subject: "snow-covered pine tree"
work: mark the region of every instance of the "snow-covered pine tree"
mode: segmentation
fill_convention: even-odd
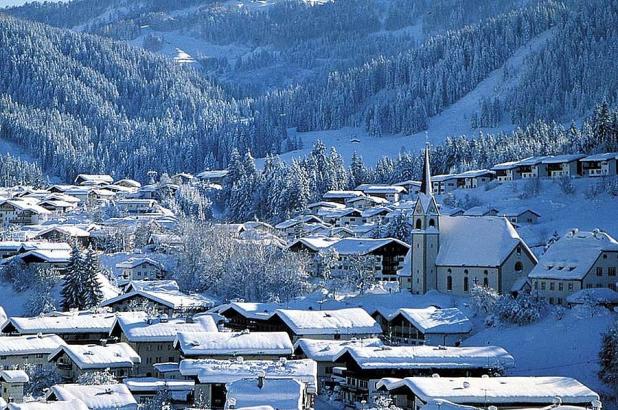
[[[600,380],[609,386],[614,388],[615,393],[618,393],[618,322],[615,322],[611,328],[607,332],[603,334],[601,350],[599,352],[600,368],[598,375]]]
[[[99,305],[103,299],[103,294],[101,288],[101,284],[99,280],[99,275],[102,275],[99,258],[97,252],[91,247],[89,247],[84,258],[84,266],[82,271],[83,293],[82,297],[83,299],[83,308],[87,309],[95,307]]]
[[[73,242],[71,255],[68,266],[65,271],[63,287],[61,292],[63,299],[63,310],[67,311],[71,309],[81,309],[83,305],[83,300],[82,298],[84,291],[82,279],[83,261],[82,254],[77,244]]]

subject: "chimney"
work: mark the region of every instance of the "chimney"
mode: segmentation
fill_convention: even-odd
[[[257,385],[259,389],[262,389],[264,387],[265,379],[265,373],[263,370],[258,373]]]

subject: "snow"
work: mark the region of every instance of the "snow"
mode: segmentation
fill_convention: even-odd
[[[335,361],[340,361],[342,356],[348,353],[361,369],[464,369],[469,368],[476,369],[481,368],[485,369],[510,368],[515,364],[513,357],[503,348],[496,346],[466,347],[420,346],[385,346],[381,347],[348,347],[335,357]]]
[[[582,280],[603,252],[618,252],[618,242],[606,233],[600,232],[588,232],[573,230],[553,244],[549,248],[541,258],[539,263],[533,269],[529,274],[529,278],[542,279]]]
[[[119,313],[115,323],[113,327],[118,326],[128,341],[133,343],[142,342],[173,342],[179,332],[217,332],[218,330],[216,323],[210,315],[195,316],[192,322],[188,322],[183,318],[172,318],[165,320],[158,318],[150,318],[145,312],[131,312],[129,313]]]
[[[384,246],[394,243],[398,244],[409,249],[409,245],[399,240],[392,238],[379,239],[367,238],[343,238],[332,245],[331,248],[337,251],[341,255],[365,255],[374,251]]]
[[[472,329],[472,322],[457,308],[438,309],[432,306],[422,309],[415,309],[401,308],[393,317],[400,314],[408,320],[419,330],[424,334],[430,334],[437,333],[441,334],[448,333],[469,333]]]
[[[60,346],[64,346],[66,343],[59,336],[52,334],[46,335],[8,336],[0,336],[0,356],[6,356],[29,355],[36,354],[49,354],[57,350]]]
[[[318,339],[300,338],[295,344],[295,351],[301,349],[305,356],[317,362],[334,362],[334,358],[340,354],[342,350],[348,347],[361,346],[370,346],[375,347],[382,346],[383,342],[378,338],[371,338],[344,340],[322,340]]]
[[[350,335],[374,335],[381,334],[382,330],[378,323],[364,310],[360,308],[350,308],[348,309],[315,311],[311,310],[293,310],[281,309],[276,311],[276,315],[297,335],[332,335],[337,334]]]
[[[618,314],[602,309],[590,309],[584,306],[577,306],[572,309],[568,309],[560,320],[550,313],[538,322],[524,326],[503,326],[487,328],[464,340],[462,345],[467,346],[498,345],[508,350],[515,359],[516,367],[506,373],[511,376],[561,376],[575,378],[587,386],[599,392],[607,388],[598,380],[598,354],[601,344],[601,334],[618,318]]]
[[[159,286],[162,282],[166,285],[171,281],[132,281],[129,285],[130,287],[127,293],[108,299],[102,302],[101,306],[108,306],[121,301],[137,296],[141,296],[166,306],[172,309],[209,307],[215,304],[214,300],[198,294],[186,294],[178,290],[177,285],[175,289],[166,286]],[[139,282],[139,286],[136,284]]]
[[[2,370],[0,373],[0,379],[7,382],[12,383],[29,383],[29,378],[25,371],[21,370]]]
[[[339,241],[339,238],[323,237],[303,237],[305,238],[300,238],[290,244],[288,247],[292,247],[298,244],[301,244],[312,250],[317,251],[323,250],[328,248],[334,244]]]
[[[266,320],[271,317],[272,317],[275,311],[278,307],[278,305],[271,303],[261,303],[239,302],[232,302],[232,303],[220,306],[216,310],[221,314],[230,309],[234,310],[244,317],[253,319]]]
[[[303,408],[304,384],[292,379],[271,379],[265,380],[263,386],[259,387],[257,379],[242,379],[230,383],[226,386],[227,394],[227,403],[234,402],[236,408],[242,408],[268,405],[280,410],[294,410]]]
[[[21,403],[10,403],[8,409],[11,410],[89,410],[87,406],[82,401],[77,399],[62,401],[51,401],[47,402],[37,401],[33,401]]]
[[[56,312],[52,314],[33,317],[11,317],[8,323],[1,329],[6,332],[6,327],[10,325],[14,326],[17,332],[21,334],[53,333],[57,334],[74,333],[108,333],[115,319],[115,314],[109,313],[71,312],[65,313]]]
[[[131,368],[136,364],[141,363],[141,358],[129,344],[122,342],[118,343],[105,345],[67,345],[61,346],[49,355],[49,361],[55,360],[61,352],[66,353],[69,358],[82,370],[95,369],[118,368]]]
[[[138,406],[136,401],[128,389],[124,384],[96,385],[60,384],[51,387],[50,395],[52,395],[61,401],[74,400],[81,400],[91,410],[137,410]]]
[[[566,163],[576,161],[585,157],[586,157],[586,155],[580,154],[567,154],[563,155],[551,156],[542,161],[543,164],[553,164]]]
[[[572,294],[567,297],[567,302],[570,304],[599,304],[618,305],[618,292],[608,288],[594,288],[590,289],[583,289]]]
[[[122,382],[128,387],[130,391],[143,392],[154,392],[165,389],[171,391],[192,391],[195,385],[194,380],[166,380],[149,377],[145,377],[141,378],[127,378]]]
[[[604,153],[591,155],[584,158],[580,159],[581,162],[600,161],[605,161],[614,159],[618,159],[618,152],[611,152],[609,153]]]
[[[530,404],[534,403],[550,405],[556,397],[560,397],[563,403],[578,404],[588,403],[600,399],[598,395],[575,379],[563,377],[483,377],[479,378],[449,377],[409,377],[397,380],[388,379],[378,382],[378,388],[382,384],[391,389],[405,386],[424,402],[436,399],[447,400],[459,404],[469,404],[490,403],[497,406],[502,406],[510,404]]]
[[[476,206],[469,209],[464,212],[464,216],[474,216],[478,217],[485,216],[493,212],[498,213],[498,210],[494,208],[486,206]]]
[[[527,247],[521,240],[517,232],[505,218],[499,217],[474,217],[462,216],[456,217],[440,216],[440,249],[435,263],[440,266],[500,266],[518,244]],[[479,247],[478,238],[483,238],[483,245]]]
[[[264,372],[267,379],[272,378],[284,379],[282,378],[295,379],[311,386],[317,387],[317,363],[311,359],[270,361],[258,360],[253,360],[249,361],[239,360],[233,361],[208,359],[196,360],[186,359],[181,361],[180,366],[180,371],[182,375],[186,377],[197,376],[200,383],[227,383],[246,378],[256,378],[260,372]]]
[[[259,355],[274,355],[287,356],[293,354],[293,345],[287,333],[283,332],[179,332],[174,342],[174,347],[180,349],[184,356],[214,356],[223,355],[228,356]]]

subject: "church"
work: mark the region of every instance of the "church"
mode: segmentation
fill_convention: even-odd
[[[404,266],[398,273],[401,288],[416,294],[422,294],[432,290],[459,295],[467,295],[475,284],[492,288],[502,294],[519,291],[526,286],[528,274],[537,263],[537,259],[509,221],[505,217],[491,216],[479,217],[457,216],[442,216],[433,194],[429,158],[429,147],[425,148],[423,176],[417,202],[412,215],[411,247],[404,261]]]

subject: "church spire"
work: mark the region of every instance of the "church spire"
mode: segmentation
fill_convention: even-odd
[[[433,192],[431,178],[431,174],[429,158],[429,144],[427,141],[424,153],[424,159],[423,172],[420,191],[426,195],[433,196]]]

